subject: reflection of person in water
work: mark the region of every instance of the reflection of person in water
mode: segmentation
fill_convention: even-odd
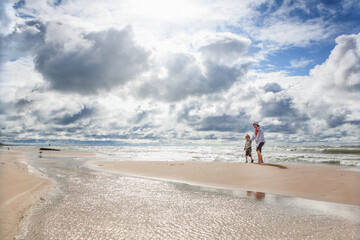
[[[265,193],[261,192],[257,192],[255,193],[255,197],[257,200],[261,200],[265,198]]]
[[[253,197],[257,200],[263,200],[265,197],[265,193],[263,192],[257,192],[247,191],[246,194],[247,192],[247,196],[252,197],[250,196],[255,196]]]

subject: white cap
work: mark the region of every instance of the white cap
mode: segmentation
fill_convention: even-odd
[[[252,123],[259,126],[259,122],[257,121],[255,121]]]

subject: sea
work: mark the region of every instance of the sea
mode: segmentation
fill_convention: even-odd
[[[228,144],[230,145],[190,145],[168,146],[164,145],[138,146],[70,146],[51,146],[62,150],[63,151],[78,152],[92,152],[97,154],[98,158],[116,161],[193,161],[216,162],[245,162],[245,153],[242,145]],[[265,163],[290,164],[316,164],[339,165],[352,166],[360,169],[360,145],[336,146],[325,145],[313,146],[301,146],[297,145],[293,146],[277,146],[265,144],[262,150],[263,157]],[[253,146],[252,154],[255,161],[257,161],[257,155]]]

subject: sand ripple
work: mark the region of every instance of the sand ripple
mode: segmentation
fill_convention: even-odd
[[[53,159],[43,159],[31,163],[59,182],[58,190],[47,197],[43,204],[33,211],[27,222],[27,226],[22,235],[17,239],[177,239],[359,239],[359,224],[332,216],[313,211],[292,207],[270,204],[265,201],[259,201],[249,197],[239,197],[219,192],[206,191],[185,185],[138,178],[126,177],[104,173],[90,171],[82,167],[82,161],[68,159],[58,163]]]

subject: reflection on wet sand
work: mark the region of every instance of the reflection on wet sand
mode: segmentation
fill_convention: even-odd
[[[221,190],[140,178],[123,176],[109,173],[91,171],[83,167],[84,160],[75,160],[68,158],[55,159],[45,157],[32,161],[32,165],[56,180],[59,184],[58,191],[47,198],[43,205],[33,211],[32,215],[28,219],[26,229],[18,239],[177,239],[302,239],[306,238],[321,239],[339,238],[346,239],[354,239],[358,235],[359,223],[327,215],[320,212],[296,207],[296,205],[286,206],[279,204],[273,204],[263,192]]]
[[[265,199],[265,193],[263,192],[259,192],[247,191],[247,196],[250,196],[248,197],[252,196],[253,198],[257,200],[261,200]]]

